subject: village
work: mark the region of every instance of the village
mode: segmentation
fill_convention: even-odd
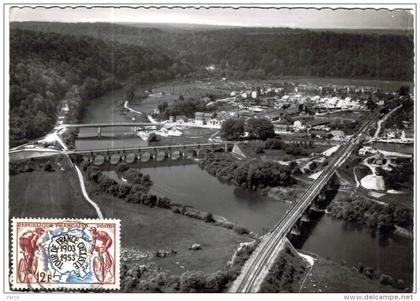
[[[186,128],[198,128],[214,130],[220,130],[224,121],[230,118],[266,118],[274,125],[275,134],[289,138],[301,139],[308,136],[314,139],[329,139],[337,142],[344,141],[347,135],[351,135],[357,124],[358,120],[362,119],[369,111],[369,102],[379,106],[384,105],[383,100],[372,101],[375,97],[375,90],[367,88],[351,87],[338,87],[285,83],[280,88],[270,84],[263,88],[252,86],[248,83],[240,82],[230,82],[226,85],[226,77],[218,81],[206,83],[211,88],[220,85],[225,89],[223,94],[228,96],[218,98],[205,96],[198,98],[204,110],[195,112],[193,117],[182,114],[169,116],[164,120],[158,106],[147,114],[148,121],[152,123],[164,123],[163,127],[158,130],[152,127],[147,131],[137,131],[143,141],[148,141],[150,134],[165,137],[171,136],[180,137]],[[160,99],[168,96],[178,97],[178,95],[150,90],[147,97],[154,98],[156,104],[161,103]],[[220,136],[212,135],[209,142],[217,142]],[[247,137],[246,131],[243,138]],[[130,104],[126,105],[130,108]]]

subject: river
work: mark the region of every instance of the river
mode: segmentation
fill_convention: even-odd
[[[351,267],[361,263],[366,267],[369,266],[377,270],[390,275],[397,279],[403,279],[406,284],[411,284],[413,279],[413,240],[393,235],[389,238],[380,238],[377,234],[374,238],[366,227],[359,224],[344,222],[329,215],[324,215],[314,227],[310,235],[303,244],[301,248],[308,251],[318,254],[325,258],[328,257],[339,263],[346,261],[345,265]]]
[[[139,137],[133,135],[132,129],[127,127],[128,128],[103,128],[101,134],[101,138],[97,138],[97,129],[93,128],[81,128],[76,143],[76,149],[81,150],[86,150],[102,148],[133,147],[146,145]],[[128,122],[132,121],[128,115],[120,113],[125,111],[122,107],[122,100],[125,96],[125,92],[122,88],[121,90],[112,91],[99,98],[90,101],[85,110],[81,123],[99,123],[97,122],[111,123]]]
[[[151,168],[142,168],[142,172],[149,174],[154,184],[152,185],[151,192],[160,195],[164,195],[179,203],[186,205],[190,205],[200,210],[223,216],[229,220],[260,234],[266,230],[271,229],[280,218],[284,215],[288,208],[289,204],[267,197],[261,196],[260,194],[236,188],[232,185],[221,183],[217,178],[210,175],[196,164],[181,165]]]

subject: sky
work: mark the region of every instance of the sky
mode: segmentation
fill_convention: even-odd
[[[281,27],[304,28],[335,28],[358,29],[366,28],[385,29],[412,29],[414,17],[410,11],[398,10],[391,11],[384,9],[379,10],[347,9],[306,9],[292,8],[274,9],[242,8],[238,9],[226,8],[202,8],[198,9],[188,8],[136,8],[88,8],[84,7],[72,8],[62,8],[24,7],[22,8],[11,8],[9,14],[9,21],[41,21],[76,22],[126,22],[149,23],[176,23],[243,26],[256,27]]]

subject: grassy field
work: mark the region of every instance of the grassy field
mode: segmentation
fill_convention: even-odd
[[[363,275],[344,266],[342,266],[332,261],[317,256],[313,267],[302,287],[301,292],[308,293],[313,293],[317,292],[324,293],[348,293],[352,292],[365,293],[380,293],[401,292],[392,288],[393,287],[381,285],[378,281],[372,280]],[[314,256],[314,253],[309,255]]]
[[[88,190],[91,197],[100,207],[105,217],[120,218],[122,223],[121,237],[123,248],[135,249],[148,254],[154,254],[159,250],[174,250],[178,253],[165,258],[160,258],[153,256],[143,259],[144,262],[153,261],[163,268],[175,274],[180,274],[188,270],[199,270],[205,272],[213,272],[225,266],[230,259],[240,242],[249,241],[248,237],[239,235],[232,230],[219,227],[194,219],[174,213],[170,210],[158,208],[152,208],[143,205],[128,203],[104,193],[95,184],[87,182]],[[187,249],[195,243],[201,244],[202,250],[195,251]]]
[[[53,166],[57,170],[50,172],[36,170],[32,172],[20,173],[16,175],[10,176],[9,189],[9,211],[11,217],[37,217],[60,218],[93,218],[97,217],[95,211],[92,206],[88,204],[81,193],[79,181],[76,174],[64,160],[54,162]],[[60,168],[56,162],[61,162]]]

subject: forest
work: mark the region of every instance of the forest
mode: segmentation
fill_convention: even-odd
[[[169,55],[183,62],[202,66],[214,64],[227,75],[242,78],[270,78],[276,76],[307,76],[413,81],[414,50],[413,34],[409,32],[391,33],[370,30],[353,32],[318,31],[284,28],[231,28],[198,30],[176,30],[169,28],[136,27],[131,24],[126,25],[103,23],[79,23],[75,24],[63,23],[24,22],[11,24],[12,28],[30,28],[37,31],[57,32],[66,34],[85,35],[106,40],[112,39],[122,43],[138,45],[163,50]]]
[[[175,60],[160,52],[132,45],[127,45],[95,39],[84,36],[75,36],[16,29],[12,29],[10,35],[10,147],[25,143],[32,139],[40,137],[50,131],[55,125],[60,108],[64,102],[68,103],[71,110],[68,122],[75,122],[83,112],[84,103],[101,95],[110,90],[119,88],[129,81],[155,81],[172,79],[186,71],[179,69]]]

